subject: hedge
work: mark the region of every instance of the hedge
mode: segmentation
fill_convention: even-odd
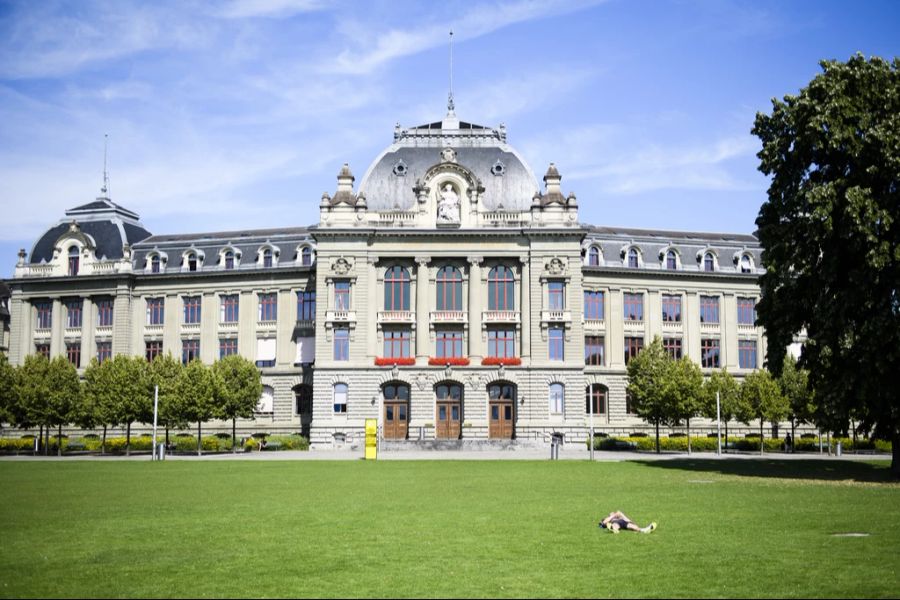
[[[656,452],[656,437],[629,436],[619,437],[595,438],[593,447],[597,450],[620,450],[633,448],[639,451]],[[838,441],[842,442],[842,448],[844,452],[873,451],[889,453],[893,450],[890,441],[859,438],[854,446],[852,438],[831,438],[831,444],[833,452]],[[729,436],[727,448],[723,437],[723,450],[760,451],[759,438],[742,438]],[[687,452],[687,437],[664,437],[660,436],[660,451]],[[716,437],[697,437],[691,436],[691,450],[697,452],[716,452]],[[818,439],[795,440],[795,451],[819,451]],[[784,452],[784,439],[764,438],[765,451],[775,453]]]
[[[297,435],[270,435],[265,438],[266,442],[265,451],[289,450],[309,450],[309,441],[305,437]],[[255,451],[259,450],[259,441],[255,439],[251,438],[245,441],[244,446],[244,451]]]

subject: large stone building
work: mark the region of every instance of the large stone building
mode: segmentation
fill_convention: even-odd
[[[305,227],[151,236],[135,214],[104,197],[70,210],[36,242],[30,254],[21,251],[11,286],[9,355],[17,364],[29,353],[64,354],[82,370],[92,360],[122,353],[152,356],[164,352],[209,363],[234,351],[254,360],[262,370],[265,389],[255,420],[241,424],[244,431],[303,432],[318,447],[359,441],[366,418],[378,418],[384,439],[487,439],[545,440],[553,433],[584,440],[591,421],[600,431],[628,433],[646,425],[629,412],[626,390],[626,361],[658,335],[673,355],[690,357],[707,372],[723,366],[739,377],[759,366],[766,347],[762,331],[754,325],[760,245],[754,236],[610,228],[580,223],[576,195],[562,193],[560,174],[552,163],[543,177],[544,188],[506,138],[505,127],[492,128],[459,121],[451,110],[442,121],[395,131],[393,142],[368,168],[357,187],[347,164],[339,172],[335,195],[322,195],[319,223]]]

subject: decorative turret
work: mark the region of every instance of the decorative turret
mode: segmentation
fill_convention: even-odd
[[[337,205],[341,203],[345,203],[351,206],[356,206],[356,196],[353,191],[353,185],[355,178],[351,172],[348,164],[345,162],[337,177],[338,185],[337,191],[335,195],[331,200],[332,205]]]
[[[554,163],[551,162],[543,179],[545,183],[546,190],[544,194],[539,193],[535,194],[532,200],[531,212],[535,222],[545,225],[562,225],[571,226],[577,224],[577,203],[575,193],[570,193],[566,197],[561,190],[561,176]]]
[[[367,204],[365,194],[356,194],[353,190],[353,185],[355,178],[350,169],[349,165],[345,163],[340,170],[337,176],[338,186],[334,196],[329,196],[327,192],[323,194],[320,204],[320,222],[324,225],[336,225],[359,224],[367,210]]]
[[[547,205],[553,203],[557,203],[563,205],[565,204],[565,198],[561,191],[561,176],[554,163],[551,162],[543,179],[546,187],[546,193],[541,196],[541,205]]]

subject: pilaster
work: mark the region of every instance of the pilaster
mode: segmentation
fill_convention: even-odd
[[[469,355],[473,365],[482,358],[483,354],[481,327],[481,300],[483,289],[481,283],[481,264],[484,259],[480,256],[471,256],[467,259],[469,263],[468,292],[468,337]]]
[[[417,256],[415,260],[417,267],[416,304],[416,353],[417,363],[421,365],[427,364],[429,354],[429,321],[428,298],[429,266],[430,257]]]
[[[97,355],[97,351],[95,343],[95,309],[94,304],[89,297],[84,297],[82,307],[82,334],[80,360],[79,368],[86,368],[90,363],[91,358]]]

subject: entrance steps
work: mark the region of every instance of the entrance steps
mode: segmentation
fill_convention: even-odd
[[[473,439],[443,440],[432,439],[428,440],[379,440],[379,449],[387,451],[502,451],[531,450],[549,447],[547,443],[534,440],[493,439]]]

